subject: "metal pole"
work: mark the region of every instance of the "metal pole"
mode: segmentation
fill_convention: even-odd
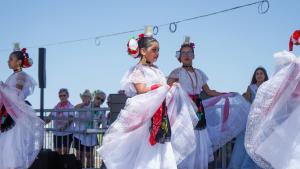
[[[40,117],[43,121],[44,119],[44,88],[40,88]]]
[[[46,49],[44,48],[39,48],[39,57],[38,74],[39,78],[40,96],[40,117],[43,121],[44,119],[44,90],[46,87]]]

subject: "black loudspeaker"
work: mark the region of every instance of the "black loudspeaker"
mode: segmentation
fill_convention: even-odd
[[[77,160],[74,154],[69,154],[67,155],[60,155],[59,158],[59,169],[82,169],[82,165],[80,160]]]
[[[127,98],[125,94],[110,94],[108,97],[107,102],[110,109],[109,122],[109,124],[112,124],[117,118],[121,110],[122,109],[124,108]]]
[[[59,167],[58,163],[59,159],[58,153],[50,150],[42,150],[39,154],[37,158],[29,169],[58,169]]]
[[[42,150],[39,154],[37,158],[29,169],[82,169],[82,166],[81,161],[76,159],[75,155],[71,154],[67,155],[59,155],[57,152],[49,150]]]
[[[40,69],[38,69],[39,85],[40,88],[46,88],[46,49],[44,48],[39,48],[39,63],[38,68]]]

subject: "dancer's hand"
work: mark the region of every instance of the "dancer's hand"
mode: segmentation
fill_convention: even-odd
[[[178,78],[169,78],[167,82],[169,86],[171,86],[177,83],[179,80]]]
[[[174,84],[173,82],[171,86],[170,84],[170,87],[174,86],[178,86],[180,84],[178,82],[174,82]]]

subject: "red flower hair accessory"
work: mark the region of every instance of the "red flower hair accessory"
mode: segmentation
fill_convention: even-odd
[[[139,56],[139,48],[138,44],[139,40],[143,38],[144,36],[144,34],[140,34],[139,33],[138,38],[134,39],[136,38],[132,38],[128,41],[127,45],[127,48],[128,54],[134,58],[138,58]]]
[[[24,58],[23,63],[23,68],[28,68],[32,66],[33,62],[31,58],[30,59],[26,53],[27,48],[26,50],[26,48],[22,48],[22,50],[21,50],[23,54]]]
[[[289,51],[293,51],[293,46],[296,45],[300,45],[300,30],[296,30],[291,36],[290,38],[289,45]]]

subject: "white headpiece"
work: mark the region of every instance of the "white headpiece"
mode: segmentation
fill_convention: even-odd
[[[20,51],[21,49],[20,48],[20,44],[21,43],[17,42],[13,44],[13,51]]]
[[[195,45],[195,44],[191,42],[190,41],[190,36],[185,36],[184,42],[183,42],[181,46],[186,45],[190,45],[193,49]],[[176,51],[176,57],[179,61],[180,59],[180,51]]]
[[[190,37],[189,36],[185,36],[185,40],[184,40],[183,44],[190,44]]]
[[[153,35],[153,26],[146,26],[144,32],[144,36],[147,37],[152,37]]]

